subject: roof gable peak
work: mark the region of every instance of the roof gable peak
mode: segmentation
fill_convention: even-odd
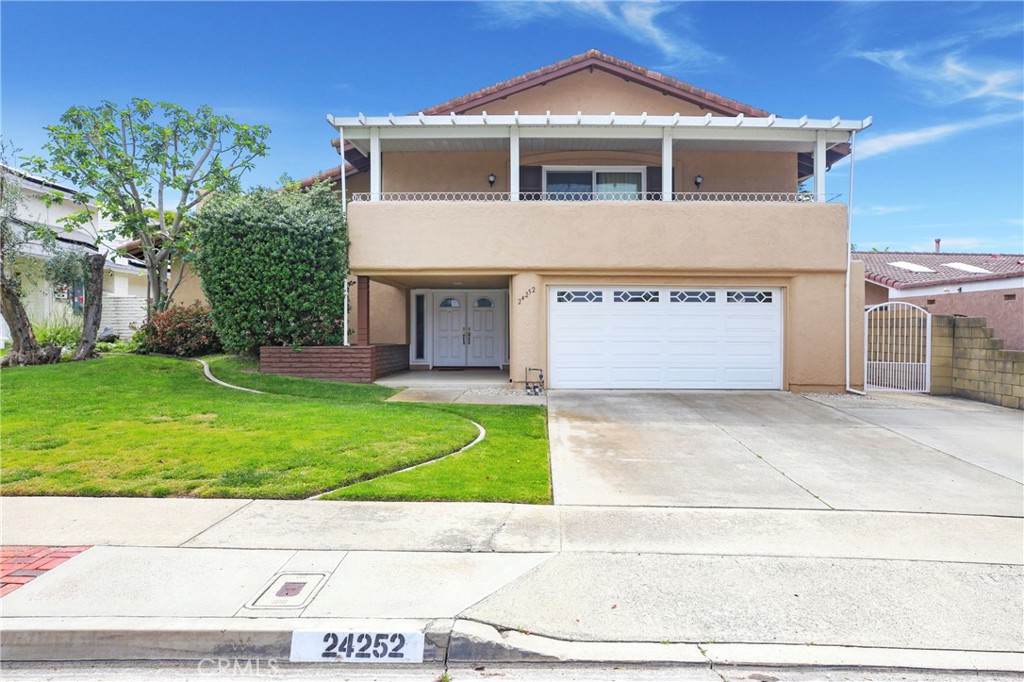
[[[521,91],[540,86],[563,77],[589,69],[599,69],[702,107],[712,113],[733,116],[740,114],[757,117],[770,116],[769,112],[736,101],[697,87],[672,77],[607,54],[595,49],[590,50],[520,75],[423,110],[424,115],[433,115],[453,113],[458,114]]]

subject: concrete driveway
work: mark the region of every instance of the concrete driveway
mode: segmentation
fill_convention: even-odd
[[[781,392],[553,391],[548,395],[554,503],[565,505],[607,505],[870,510],[1013,516],[1024,516],[1024,416],[1020,412],[959,399],[881,394],[864,397],[849,395],[804,396]]]

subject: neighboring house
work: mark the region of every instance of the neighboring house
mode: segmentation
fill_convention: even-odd
[[[197,302],[206,305],[207,301],[201,286],[201,281],[191,264],[178,259],[173,261],[169,267],[169,287],[171,291],[171,305],[182,306],[187,306]],[[119,250],[131,257],[142,261],[144,257],[140,241],[136,240],[119,246]]]
[[[97,216],[95,225],[80,227],[68,233],[59,219],[83,209],[83,205],[74,203],[70,197],[76,192],[72,188],[48,181],[9,166],[0,166],[0,172],[17,177],[21,185],[24,202],[16,214],[16,220],[24,225],[45,225],[55,230],[58,249],[74,249],[96,252],[97,232],[109,228],[109,223],[100,218],[95,206],[87,206]],[[144,322],[146,310],[146,275],[144,265],[136,261],[110,254],[105,265],[101,327],[111,327],[121,338],[129,338],[133,332],[132,326]],[[43,262],[52,256],[40,246],[31,244],[26,248],[24,256],[17,259],[15,268],[23,287],[23,301],[31,323],[39,323],[81,312],[84,301],[83,290],[69,291],[54,288],[43,276]],[[0,343],[9,343],[10,333],[6,323],[0,316]],[[56,194],[63,197],[63,202],[47,206],[43,196]]]
[[[1006,349],[1024,350],[1024,254],[1008,254],[898,252],[854,252],[853,257],[865,264],[865,304],[869,306],[892,301],[903,301],[923,307],[933,314],[985,317],[996,336],[1004,341]]]
[[[862,273],[855,262],[849,290],[848,206],[831,200],[825,188],[826,168],[849,153],[852,134],[870,125],[870,120],[783,118],[592,50],[409,116],[327,117],[338,133],[333,143],[344,151],[346,173],[326,172],[347,198],[356,345],[395,344],[413,368],[502,367],[519,383],[530,368],[542,369],[551,388],[698,388],[836,390],[863,383]],[[813,177],[813,192],[799,192],[798,182]]]

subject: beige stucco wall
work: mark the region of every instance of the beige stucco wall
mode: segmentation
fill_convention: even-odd
[[[986,326],[993,330],[995,337],[1004,340],[1004,349],[1015,350],[1024,350],[1024,290],[1019,287],[986,291],[927,295],[898,299],[899,301],[911,303],[925,308],[932,314],[986,318]],[[1012,296],[1012,300],[1007,300],[1007,296]]]
[[[370,344],[408,344],[408,294],[406,290],[375,281],[370,281]],[[353,345],[356,341],[356,329],[358,317],[358,302],[356,293],[355,278],[351,278],[349,328],[351,330],[350,341]]]
[[[839,203],[764,204],[720,202],[651,202],[355,202],[349,206],[350,260],[353,273],[375,275],[439,272],[499,272],[598,270],[626,273],[681,270],[769,272],[773,270],[813,271],[846,269],[846,207]]]
[[[784,288],[784,388],[791,390],[842,390],[845,385],[845,325],[846,208],[838,204],[645,203],[613,202],[573,203],[443,203],[411,204],[382,202],[351,205],[352,263],[354,272],[415,285],[416,276],[499,273],[511,276],[511,378],[518,381],[527,366],[547,369],[547,286],[571,284],[627,283],[656,285],[765,286]],[[863,269],[857,263],[852,278],[850,323],[853,385],[862,385]],[[372,307],[371,325],[383,324],[382,316],[397,316],[394,327],[405,329],[406,306],[395,298],[383,308]],[[537,292],[519,303],[520,297],[532,286]]]
[[[384,152],[382,162],[382,192],[481,191],[505,192],[509,190],[509,154],[504,151],[487,152]],[[766,192],[795,192],[796,186],[796,153],[677,151],[673,158],[674,177],[673,190],[679,192],[697,191],[692,181],[697,174],[703,177],[701,192],[747,191]],[[523,152],[519,161],[525,166],[661,166],[661,153],[600,151],[553,151],[549,152]],[[348,193],[368,191],[368,172],[347,178]],[[497,178],[493,188],[488,184],[487,178],[493,172]]]
[[[207,300],[202,290],[200,278],[191,265],[186,264],[180,285],[175,291],[172,299],[174,305],[183,306],[191,305],[197,301],[203,304],[207,304]],[[173,287],[178,275],[180,263],[176,262],[172,265],[171,278],[168,286]]]
[[[692,180],[699,174],[703,176],[700,192],[795,192],[797,188],[797,153],[741,152],[716,152],[692,151],[677,154],[675,191],[691,192],[696,190]]]
[[[865,306],[877,305],[889,301],[889,290],[885,287],[865,280],[864,290]]]
[[[652,115],[670,115],[677,112],[686,115],[703,115],[708,112],[696,105],[662,93],[648,87],[598,69],[574,73],[550,82],[468,110],[466,114],[480,114],[483,110],[490,114],[511,114],[517,111],[526,114],[541,114],[549,111],[560,114],[581,112],[585,114],[606,114],[613,112],[620,114],[639,114],[645,111]]]
[[[381,185],[384,192],[407,191],[508,191],[508,152],[497,151],[493,152],[451,152],[419,153],[393,152],[385,154],[381,162],[382,172]],[[487,182],[487,176],[492,172],[499,178],[492,189]]]

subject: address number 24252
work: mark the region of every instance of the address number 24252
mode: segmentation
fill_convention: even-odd
[[[344,631],[294,631],[292,640],[290,661],[379,662],[383,663],[422,662],[424,646],[423,634],[418,632],[380,632],[376,633]]]

